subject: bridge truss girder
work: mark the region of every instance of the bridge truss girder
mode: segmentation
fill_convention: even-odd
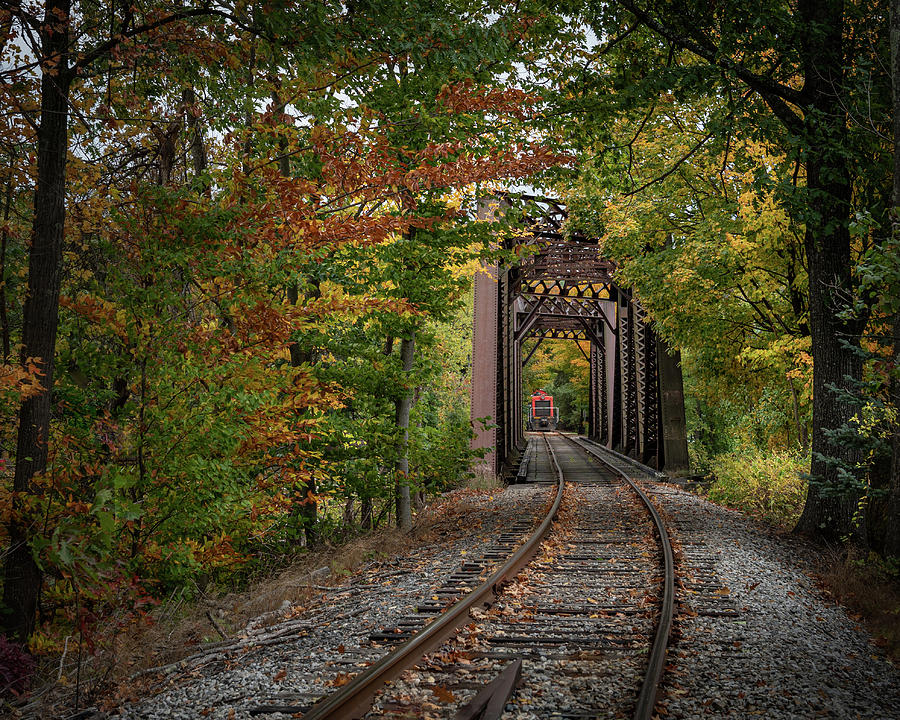
[[[657,338],[642,308],[629,292],[616,286],[614,263],[601,257],[596,243],[580,236],[565,238],[560,229],[566,213],[560,204],[547,201],[548,213],[535,221],[528,243],[534,247],[517,266],[485,268],[475,279],[475,327],[473,342],[472,418],[491,417],[496,425],[490,430],[476,429],[475,447],[490,449],[485,466],[501,475],[525,447],[522,399],[522,369],[536,348],[524,353],[522,344],[531,339],[575,339],[590,364],[590,388],[588,402],[588,434],[592,439],[658,469],[673,471],[688,467],[681,374],[677,355],[671,355]],[[503,241],[509,246],[523,241],[521,237]],[[590,343],[587,353],[580,343]]]

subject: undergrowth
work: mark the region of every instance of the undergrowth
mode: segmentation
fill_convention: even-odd
[[[827,557],[821,576],[826,591],[837,601],[849,609],[864,624],[895,663],[900,663],[900,559],[886,560],[873,553],[866,555],[854,548],[842,549]]]
[[[343,535],[331,542],[322,537],[316,547],[284,561],[285,565],[272,567],[244,586],[230,588],[212,584],[196,594],[175,592],[153,608],[143,622],[124,627],[111,627],[107,634],[93,636],[90,648],[76,636],[68,638],[63,654],[47,652],[38,656],[32,686],[36,711],[32,707],[29,717],[56,717],[73,713],[76,707],[94,704],[109,708],[143,697],[154,676],[147,670],[177,661],[226,636],[239,638],[251,621],[259,627],[276,623],[291,615],[327,603],[326,587],[343,581],[369,562],[377,562],[409,552],[412,548],[439,543],[446,535],[460,532],[458,511],[472,496],[491,492],[466,488],[438,499],[419,512],[411,533],[403,533],[391,526],[353,536]],[[17,676],[4,677],[3,667],[15,668],[18,663],[15,647],[8,654],[11,660],[4,665],[3,645],[0,640],[0,681],[18,692]],[[0,695],[0,718],[20,712],[28,697],[13,705],[17,692],[7,698]]]
[[[710,459],[709,463],[714,482],[706,491],[710,500],[759,518],[770,524],[786,528],[793,528],[802,511],[806,490],[804,473],[808,472],[808,458],[798,452],[763,450],[751,447],[719,455]]]

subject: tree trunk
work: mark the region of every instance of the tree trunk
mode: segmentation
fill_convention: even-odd
[[[369,530],[374,530],[374,511],[372,498],[368,496],[365,496],[360,499],[360,526]]]
[[[30,529],[27,519],[19,516],[23,506],[21,498],[33,493],[32,478],[46,470],[58,316],[65,210],[68,102],[71,78],[68,66],[70,0],[46,0],[42,40],[41,118],[37,139],[37,171],[27,293],[23,313],[22,363],[31,357],[41,372],[41,391],[25,400],[20,409],[14,481],[14,513],[9,525],[9,547],[4,570],[3,604],[7,612],[3,618],[3,628],[7,635],[24,641],[34,629],[38,598],[42,577],[32,553]]]
[[[408,338],[403,338],[401,345],[401,360],[404,379],[402,394],[396,401],[396,422],[401,434],[398,449],[398,455],[395,467],[396,481],[396,502],[397,524],[401,530],[408,531],[412,528],[411,505],[409,478],[409,422],[414,390],[408,381],[414,366],[415,336],[414,330]]]
[[[842,486],[835,461],[851,467],[857,463],[857,450],[833,443],[827,433],[848,423],[858,409],[858,404],[838,397],[832,387],[857,392],[854,382],[862,377],[861,355],[855,351],[864,320],[852,318],[844,321],[837,314],[847,309],[853,287],[851,245],[849,222],[851,215],[851,180],[845,154],[846,118],[840,95],[843,78],[843,3],[839,0],[827,2],[805,0],[797,6],[805,29],[803,51],[807,69],[805,89],[811,99],[805,115],[807,189],[809,209],[806,221],[805,246],[809,265],[810,328],[813,365],[813,417],[811,483],[797,530],[829,540],[838,540],[853,533],[854,519],[860,496],[858,489]]]
[[[893,100],[893,127],[894,161],[893,177],[891,226],[892,236],[891,243],[895,251],[900,249],[900,0],[891,0],[891,31],[890,35]],[[900,418],[895,418],[892,433],[892,454],[889,493],[887,508],[885,543],[884,551],[885,555],[900,557]],[[896,312],[894,318],[892,330],[893,340],[893,366],[890,378],[890,398],[895,408],[900,408],[900,312]]]
[[[304,485],[297,485],[294,489],[294,499],[292,514],[298,518],[306,536],[307,545],[315,544],[315,526],[317,522],[317,504],[309,500],[309,494],[315,495],[317,489],[314,475],[311,475],[309,481]],[[298,367],[314,362],[313,353],[302,349],[297,343],[292,342],[289,346],[292,367]],[[289,302],[296,305],[299,300],[299,295],[296,286],[287,288],[287,295]],[[318,283],[313,283],[311,293],[306,297],[318,297],[320,293]]]
[[[13,180],[13,168],[11,159],[10,168],[10,174],[8,178],[6,192],[3,216],[4,227],[0,232],[0,340],[0,346],[2,354],[0,361],[4,364],[11,362],[11,337],[9,320],[7,312],[6,285],[6,256],[8,240],[8,233],[6,227],[9,218],[12,202]]]
[[[250,130],[253,125],[253,110],[249,105],[245,110],[245,115],[244,120],[247,133],[243,146],[242,172],[247,176],[250,172],[251,165],[249,161],[253,148]],[[256,39],[252,37],[251,41],[250,52],[245,77],[246,86],[248,89],[253,87],[255,83],[255,76],[257,44]]]
[[[189,134],[188,141],[192,162],[192,167],[195,178],[203,175],[208,166],[206,150],[201,126],[198,118],[194,111],[196,104],[196,94],[191,86],[183,90],[183,100]],[[204,191],[208,192],[208,187],[204,187]]]
[[[797,432],[798,442],[801,448],[801,452],[805,454],[809,448],[808,434],[806,420],[801,418],[799,396],[795,386],[793,378],[788,378],[790,390],[792,398],[792,411],[794,422]]]

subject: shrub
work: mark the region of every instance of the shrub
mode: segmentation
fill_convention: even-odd
[[[710,459],[710,469],[715,479],[708,491],[708,497],[713,501],[758,517],[774,525],[793,528],[802,511],[806,489],[804,475],[808,470],[810,460],[799,453],[787,451],[766,451],[755,448],[743,448]]]
[[[8,641],[5,636],[0,635],[0,697],[12,695],[21,695],[27,688],[35,669],[35,662],[31,655],[26,652],[21,645]]]

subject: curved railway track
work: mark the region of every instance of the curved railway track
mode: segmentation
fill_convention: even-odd
[[[568,436],[564,436],[627,482],[634,492],[638,495],[652,517],[663,558],[663,588],[658,619],[647,667],[634,715],[636,719],[650,718],[654,709],[657,690],[662,679],[664,669],[668,639],[671,632],[674,613],[674,577],[675,569],[673,548],[664,521],[653,503],[638,485],[623,470],[623,462],[610,462],[610,453],[606,453],[598,446],[592,443],[588,444]]]
[[[521,679],[522,715],[578,718],[629,714],[640,720],[650,719],[664,664],[673,611],[674,571],[672,551],[662,519],[646,495],[623,473],[604,459],[602,450],[568,436],[547,433],[531,441],[544,443],[554,469],[556,489],[543,521],[487,579],[415,631],[407,627],[393,631],[406,639],[342,688],[325,697],[301,716],[306,720],[339,719],[381,715],[414,716],[427,706],[432,717],[452,708],[453,718],[500,717],[508,697]],[[451,637],[454,641],[424,662],[426,682],[410,687],[401,676],[406,669],[423,664],[423,655],[436,651]],[[426,701],[434,695],[442,699],[440,708]],[[545,692],[549,682],[564,691]],[[654,530],[647,529],[647,517],[651,517]],[[373,709],[373,697],[383,690]]]

